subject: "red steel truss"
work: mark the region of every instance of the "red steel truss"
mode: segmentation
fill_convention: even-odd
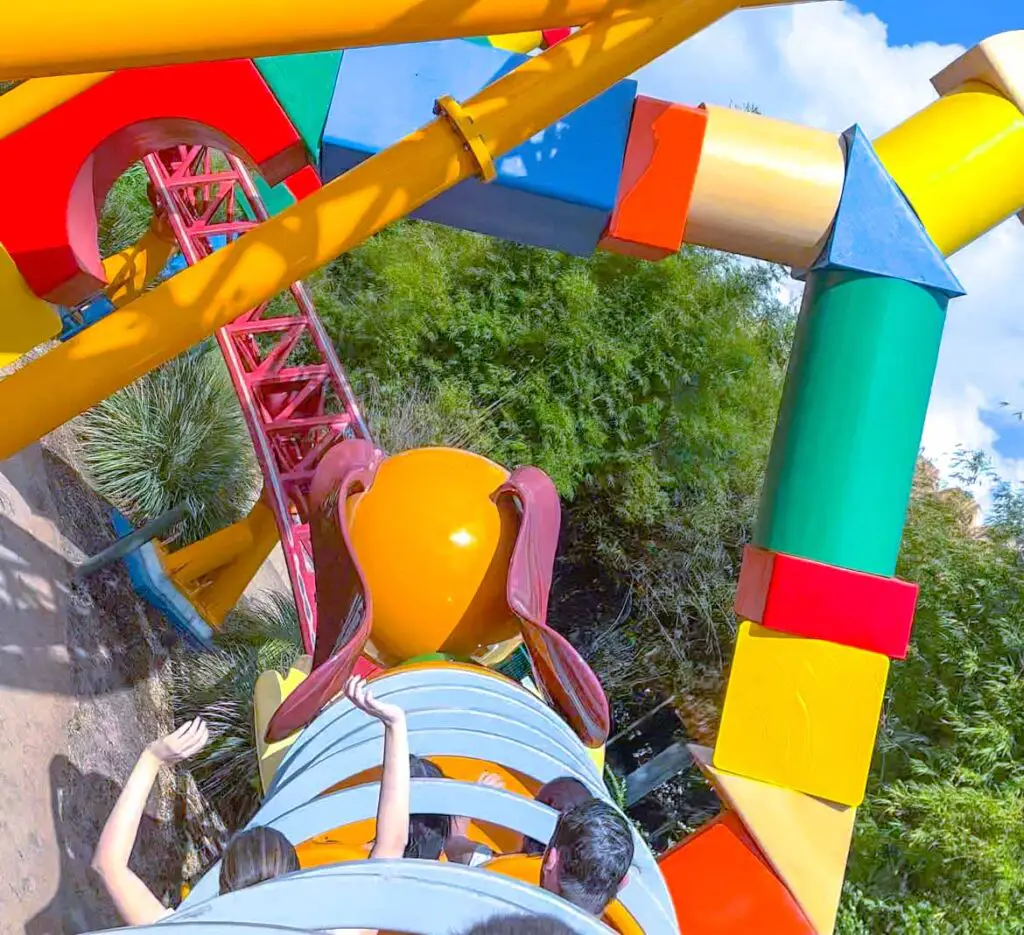
[[[264,498],[274,511],[296,603],[305,650],[312,653],[316,634],[315,578],[308,522],[307,496],[312,477],[322,455],[340,438],[371,437],[343,368],[317,314],[305,285],[296,281],[285,294],[246,313],[217,332],[216,337],[233,382],[264,477]],[[232,155],[224,157],[200,146],[181,146],[144,157],[145,165],[187,263],[193,265],[226,241],[233,241],[269,216],[245,165]],[[243,209],[248,204],[254,219]]]

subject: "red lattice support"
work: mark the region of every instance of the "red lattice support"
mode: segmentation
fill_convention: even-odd
[[[298,611],[305,651],[312,653],[316,636],[315,578],[308,520],[308,492],[312,477],[322,455],[341,438],[370,438],[369,433],[346,375],[302,282],[295,282],[288,291],[292,302],[276,301],[258,306],[217,332],[216,337],[233,381],[264,478],[264,497],[274,511]],[[234,156],[216,157],[203,146],[181,146],[145,157],[144,163],[189,266],[213,252],[216,238],[236,239],[269,216],[245,165]],[[248,202],[256,221],[244,215],[243,202]]]

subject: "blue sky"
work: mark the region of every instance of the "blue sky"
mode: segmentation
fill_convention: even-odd
[[[888,42],[890,46],[910,45],[926,41],[971,46],[993,34],[1014,29],[1024,29],[1024,4],[1019,0],[976,0],[972,3],[961,0],[854,0],[853,4],[863,12],[874,13],[888,26]]]
[[[755,104],[764,115],[839,133],[857,122],[872,140],[935,100],[930,79],[965,50],[987,36],[1015,28],[1024,29],[1024,0],[821,0],[789,6],[754,8],[732,14],[638,72],[641,93],[685,103]],[[1024,424],[1011,415],[1024,407],[1024,225],[1013,218],[950,259],[951,266],[969,294],[951,303],[923,438],[924,453],[948,474],[958,445],[987,452],[1002,478],[1024,483]],[[800,284],[789,281],[786,297],[799,302]],[[990,499],[985,489],[975,490],[984,506]]]

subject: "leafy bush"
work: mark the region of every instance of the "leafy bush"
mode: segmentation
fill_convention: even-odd
[[[318,308],[360,390],[372,385],[383,398],[400,399],[413,387],[442,402],[440,423],[480,426],[471,446],[507,466],[533,462],[552,476],[566,500],[564,538],[552,615],[595,661],[613,698],[630,700],[642,684],[668,691],[720,670],[732,629],[731,600],[738,553],[752,520],[792,330],[792,314],[775,300],[776,273],[769,267],[741,264],[710,251],[690,250],[655,265],[605,254],[576,258],[418,223],[396,225],[332,264],[311,283]],[[599,647],[610,647],[606,659],[616,672],[604,668]]]
[[[259,488],[259,472],[230,378],[218,353],[184,354],[111,396],[81,417],[79,426],[84,468],[94,488],[135,522],[140,524],[183,502],[190,512],[181,529],[182,543],[192,542],[243,517],[255,501]]]
[[[212,742],[189,764],[200,788],[230,829],[238,829],[253,816],[260,800],[252,701],[256,681],[260,673],[274,668],[284,674],[302,653],[298,619],[291,595],[273,594],[243,603],[232,612],[216,635],[217,652],[196,654],[180,651],[169,667],[168,683],[176,719],[179,723],[200,715],[208,721]]]
[[[1024,572],[1016,542],[1022,514],[1019,494],[1003,486],[997,494],[996,523],[988,528],[975,527],[973,502],[960,491],[939,489],[935,472],[921,465],[908,517],[897,574],[922,585],[908,660],[893,664],[867,802],[860,813],[849,869],[849,883],[841,933],[885,931],[905,935],[916,933],[1011,933],[1024,931],[1020,908],[1024,898],[1024,706],[1020,676],[1024,650]]]

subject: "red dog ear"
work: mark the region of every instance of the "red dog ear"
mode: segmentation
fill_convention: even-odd
[[[266,740],[275,743],[311,722],[325,705],[341,691],[359,659],[372,627],[372,598],[350,541],[345,505],[349,495],[370,489],[384,455],[369,442],[362,440],[344,440],[330,449],[320,462],[310,488],[310,527],[316,579],[317,630],[312,672],[285,700],[272,717],[266,732]]]
[[[534,674],[547,699],[566,719],[586,745],[599,748],[607,739],[610,728],[609,706],[599,680],[575,649],[565,638],[547,625],[548,602],[560,526],[560,503],[557,491],[549,477],[536,467],[517,468],[495,494],[496,498],[512,497],[520,506],[520,524],[507,579],[507,600],[510,608],[521,620],[523,637],[531,656]]]

